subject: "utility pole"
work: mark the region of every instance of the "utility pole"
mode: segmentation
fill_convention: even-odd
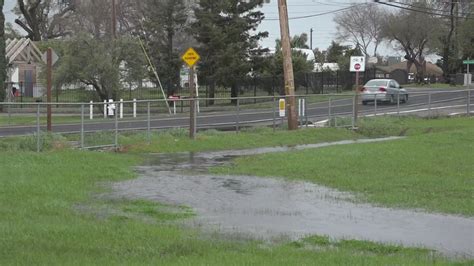
[[[310,49],[313,50],[313,33],[314,31],[312,27],[310,30]]]
[[[47,65],[47,130],[48,132],[52,132],[52,108],[51,104],[52,98],[52,64],[53,66],[52,59],[52,48],[48,48],[47,51],[46,57]]]
[[[117,21],[117,16],[116,3],[115,1],[117,0],[111,0],[112,2],[112,33],[113,39],[116,39],[117,35],[116,37]]]
[[[196,126],[197,122],[196,111],[196,92],[195,88],[194,71],[194,66],[190,66],[189,71],[189,78],[190,98],[190,124],[189,137],[193,140],[195,139],[196,133]]]
[[[287,97],[288,123],[288,130],[294,130],[298,129],[298,120],[295,106],[296,102],[294,92],[295,94],[294,76],[292,60],[292,56],[290,43],[289,24],[288,17],[287,0],[278,0],[279,15],[282,47],[282,50],[284,65],[285,93]]]

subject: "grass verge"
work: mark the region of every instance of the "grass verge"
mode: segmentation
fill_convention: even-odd
[[[192,216],[190,210],[181,207],[177,208],[141,201],[112,200],[98,196],[103,190],[97,185],[134,177],[131,167],[139,163],[140,159],[133,155],[65,150],[38,154],[27,152],[0,152],[0,237],[0,265],[71,265],[107,265],[114,264],[141,265],[145,264],[184,265],[336,265],[344,264],[357,265],[439,265],[462,264],[432,254],[431,251],[387,246],[357,241],[332,242],[321,237],[315,237],[296,242],[268,246],[259,242],[238,242],[221,238],[205,237],[190,229],[183,228],[175,224],[177,220]]]
[[[279,176],[291,179],[301,179],[346,191],[355,192],[361,200],[386,206],[408,208],[417,208],[438,212],[474,216],[474,181],[472,174],[474,170],[474,157],[471,153],[474,149],[474,122],[472,118],[435,119],[427,120],[408,118],[399,120],[387,118],[387,119],[368,119],[361,122],[360,134],[373,137],[392,135],[408,135],[407,139],[375,144],[359,144],[347,146],[338,146],[294,152],[269,154],[238,158],[234,165],[212,169],[216,173],[257,175],[262,176]]]
[[[272,146],[293,145],[361,138],[361,135],[344,129],[325,128],[323,129],[303,129],[295,132],[291,132],[283,130],[278,130],[274,132],[271,128],[262,127],[256,128],[244,129],[241,133],[217,131],[215,130],[209,130],[198,134],[195,141],[189,139],[187,130],[181,129],[155,133],[151,137],[151,143],[147,145],[146,138],[146,134],[127,134],[122,136],[120,140],[124,147],[124,150],[135,153],[165,153],[182,152],[186,151],[191,152],[219,150],[234,149],[241,149]]]

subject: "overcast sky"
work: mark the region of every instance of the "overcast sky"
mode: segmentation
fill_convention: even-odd
[[[313,36],[313,48],[318,48],[325,51],[329,46],[331,41],[335,39],[336,26],[333,21],[334,13],[325,15],[302,19],[290,19],[290,33],[292,36],[303,33],[309,33],[312,27],[314,31]],[[313,15],[336,10],[350,6],[351,3],[359,3],[372,2],[372,0],[288,0],[288,10],[290,18],[302,16]],[[266,18],[260,26],[260,31],[269,31],[269,37],[262,42],[262,46],[273,48],[275,47],[275,39],[280,38],[280,32],[279,28],[277,0],[271,0],[271,3],[265,4],[262,8]],[[4,10],[7,22],[13,22],[15,17],[12,10],[17,0],[6,0]],[[379,51],[384,55],[400,55],[400,53],[395,52],[383,44]]]

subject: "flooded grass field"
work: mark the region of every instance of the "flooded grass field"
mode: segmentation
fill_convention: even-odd
[[[233,235],[240,234],[254,239],[267,240],[284,238],[293,240],[315,235],[326,235],[335,239],[355,239],[433,249],[449,256],[473,258],[474,254],[474,219],[451,215],[433,214],[425,212],[378,207],[364,203],[359,203],[352,194],[302,181],[290,181],[279,178],[266,178],[238,175],[213,175],[208,173],[209,168],[228,164],[232,158],[244,155],[251,155],[331,146],[372,141],[364,140],[297,146],[289,148],[266,148],[250,150],[204,153],[189,153],[152,155],[148,158],[147,165],[138,168],[139,178],[113,184],[114,196],[120,198],[150,200],[169,204],[190,206],[198,215],[188,223],[207,231]],[[394,140],[390,138],[373,140],[378,142]]]

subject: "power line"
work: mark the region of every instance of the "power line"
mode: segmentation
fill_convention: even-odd
[[[406,7],[396,5],[384,2],[377,2],[377,3],[388,6],[393,7],[400,9],[421,13],[438,16],[449,18],[454,17],[454,18],[465,19],[472,19],[474,18],[467,17],[451,16],[451,15],[436,13],[438,12],[433,12],[417,9]]]
[[[310,18],[315,17],[322,16],[330,14],[332,14],[348,10],[352,9],[353,7],[362,5],[366,5],[366,3],[362,4],[360,4],[348,7],[335,10],[326,12],[309,15],[303,16],[290,17],[289,20],[293,20]],[[271,21],[277,21],[280,19],[276,18],[268,18],[264,20]]]

